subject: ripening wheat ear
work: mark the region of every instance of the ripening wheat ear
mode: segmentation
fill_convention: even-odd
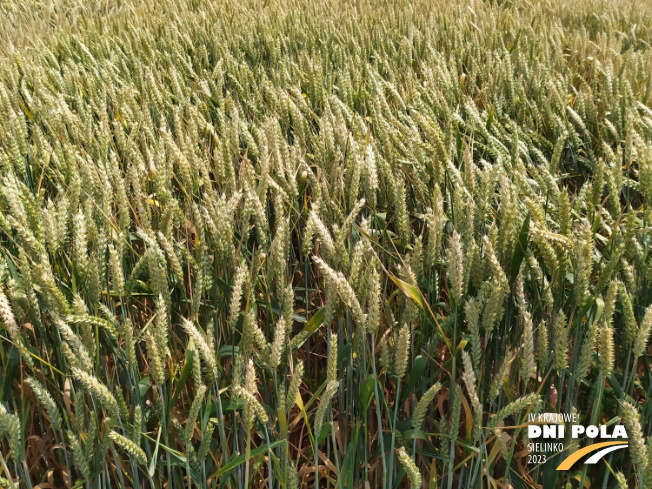
[[[407,453],[404,447],[400,447],[397,451],[398,460],[404,468],[408,477],[412,489],[417,489],[421,488],[422,484],[422,477],[414,461]]]
[[[281,356],[283,352],[284,340],[285,342],[287,328],[285,320],[282,316],[276,323],[273,342],[269,346],[270,351],[269,354],[269,365],[272,371],[278,367],[281,361]]]
[[[642,427],[640,421],[640,416],[637,408],[625,400],[622,404],[623,417],[629,440],[630,451],[632,463],[638,466],[641,470],[645,468],[648,461],[647,455],[648,453],[648,448],[645,444]]]
[[[195,427],[196,419],[202,406],[207,389],[206,385],[200,385],[195,392],[195,396],[191,405],[183,434],[183,440],[185,445],[188,446],[192,439]]]
[[[26,382],[30,387],[38,400],[45,408],[50,420],[53,430],[59,430],[62,425],[62,420],[60,412],[55,401],[45,387],[34,377],[28,377]]]
[[[472,364],[472,361],[467,351],[465,349],[462,353],[464,368],[463,379],[473,408],[474,416],[474,438],[480,435],[479,429],[482,423],[483,413],[482,405],[476,391],[476,379]]]
[[[29,367],[33,369],[34,365],[32,357],[27,349],[24,345],[20,333],[19,325],[17,324],[9,301],[3,290],[1,283],[0,285],[0,317],[3,321],[9,333],[11,339],[17,348],[21,355],[21,357]]]
[[[443,229],[447,219],[444,210],[444,206],[443,197],[437,185],[433,197],[434,207],[427,209],[427,213],[423,216],[427,224],[426,246],[425,255],[425,266],[426,270],[430,270],[439,258],[442,239]]]
[[[229,311],[229,324],[232,330],[234,329],[237,322],[237,318],[240,311],[240,303],[242,296],[245,283],[248,275],[248,271],[245,263],[243,261],[237,268],[235,273],[234,284],[232,290]]]
[[[371,334],[375,334],[377,331],[380,323],[381,309],[381,278],[380,273],[376,270],[374,270],[371,275],[367,297],[367,321],[366,328]]]
[[[452,298],[457,302],[462,298],[464,291],[464,254],[462,249],[461,236],[455,230],[449,242],[449,250],[448,254],[449,266],[448,272],[451,283],[451,290]]]
[[[208,369],[208,380],[211,382],[216,379],[218,374],[217,365],[214,352],[207,341],[204,335],[195,327],[193,323],[182,317],[182,326],[187,335],[192,338],[199,352],[202,359],[205,363]]]
[[[124,274],[120,258],[113,244],[108,244],[109,254],[109,266],[111,274],[111,282],[116,293],[121,296],[125,293],[125,283]]]
[[[164,357],[162,356],[157,344],[155,336],[149,329],[145,334],[145,339],[152,377],[159,386],[164,384],[165,378]]]
[[[616,480],[618,484],[618,488],[621,489],[628,489],[628,485],[627,480],[623,473],[619,471],[616,474]]]
[[[72,431],[68,430],[67,433],[68,440],[71,446],[73,455],[78,468],[81,473],[86,480],[90,480],[91,474],[88,458],[86,453],[82,446],[81,442],[77,436]]]
[[[477,298],[469,298],[466,302],[464,310],[467,321],[467,325],[470,333],[470,340],[473,363],[475,369],[478,370],[482,354],[480,332],[480,315],[483,304]]]
[[[614,366],[614,353],[613,328],[608,324],[604,323],[598,333],[598,356],[600,364],[600,369],[605,377],[609,376],[613,370]]]
[[[575,248],[576,252],[576,267],[575,290],[576,300],[580,306],[584,304],[588,297],[589,279],[591,275],[592,267],[592,245],[593,239],[591,227],[587,221],[581,226],[578,242]]]
[[[449,395],[449,406],[448,408],[450,421],[445,430],[442,430],[443,437],[441,443],[447,447],[445,450],[447,455],[454,453],[454,449],[458,439],[461,417],[462,404],[463,394],[462,389],[458,383],[456,383],[450,388]],[[445,418],[445,417],[442,418],[442,422]]]
[[[493,377],[491,381],[489,392],[489,399],[492,406],[495,402],[502,389],[505,379],[509,374],[510,369],[513,358],[508,351],[504,354],[504,358],[497,372]]]
[[[554,320],[553,324],[554,346],[554,367],[559,370],[564,370],[567,366],[568,344],[568,333],[566,325],[566,317],[563,311],[560,310]]]
[[[311,223],[310,228],[320,239],[320,248],[323,248],[326,257],[333,259],[337,259],[336,244],[332,237],[330,232],[326,226],[316,213],[314,209],[311,209],[309,219]],[[305,249],[310,249],[306,245]]]
[[[304,369],[303,361],[299,361],[295,366],[287,392],[286,401],[287,399],[287,408],[290,409],[294,406],[296,399],[299,394],[300,386],[303,379]]]
[[[19,333],[19,328],[17,324],[12,310],[8,299],[4,292],[3,287],[0,286],[0,315],[12,339],[16,338]]]
[[[329,340],[329,349],[327,359],[327,381],[329,382],[337,380],[337,367],[338,345],[338,339],[337,334],[331,333]]]
[[[586,332],[580,353],[577,366],[578,374],[582,378],[586,376],[593,365],[593,360],[598,332],[598,326],[597,322],[593,322]]]
[[[366,316],[363,312],[359,302],[350,284],[341,272],[337,272],[334,270],[319,257],[313,255],[313,260],[319,267],[326,277],[331,287],[334,287],[343,302],[351,309],[354,318],[358,324],[362,325],[366,324]]]
[[[394,368],[394,373],[399,381],[403,378],[406,372],[409,358],[410,342],[410,338],[411,334],[409,325],[404,323],[404,326],[399,330],[397,340],[396,338]]]
[[[646,310],[644,318],[640,325],[639,329],[635,338],[634,343],[632,350],[634,354],[634,358],[637,359],[641,357],[646,348],[649,337],[652,330],[652,306],[649,306]]]
[[[73,366],[71,370],[74,378],[81,384],[83,388],[97,398],[103,406],[107,407],[113,414],[119,414],[118,402],[109,389],[95,377]]]
[[[534,346],[532,317],[529,311],[529,307],[524,294],[524,277],[522,271],[517,277],[516,290],[517,288],[517,300],[522,321],[523,327],[523,336],[521,374],[523,379],[527,382],[535,373]]]
[[[647,446],[646,444],[647,452],[647,456],[648,456],[645,468],[643,472],[643,482],[642,487],[652,487],[650,484],[652,483],[652,436],[647,438]]]
[[[244,385],[238,385],[234,387],[235,394],[243,399],[244,403],[243,416],[243,421],[248,431],[252,430],[255,419],[258,419],[262,424],[266,424],[268,421],[267,413],[256,397],[258,391],[253,360],[250,359],[245,366],[245,374]]]
[[[331,401],[337,392],[339,386],[339,382],[335,380],[329,381],[320,400],[320,403],[316,410],[314,424],[314,435],[317,439],[321,432],[326,413]]]

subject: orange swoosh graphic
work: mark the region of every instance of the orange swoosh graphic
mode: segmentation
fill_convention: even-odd
[[[591,445],[587,446],[582,449],[575,452],[568,457],[560,464],[556,470],[567,470],[571,468],[574,463],[584,456],[592,452],[600,449],[604,447],[616,445],[627,445],[627,442],[617,441],[611,442],[604,442]]]

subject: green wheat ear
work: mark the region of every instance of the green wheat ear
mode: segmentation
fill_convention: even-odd
[[[137,445],[134,442],[120,434],[113,431],[110,431],[108,435],[113,442],[120,447],[132,457],[141,465],[147,465],[147,457],[144,451]]]
[[[416,429],[420,429],[425,419],[427,410],[430,404],[434,399],[437,394],[441,388],[441,383],[436,383],[427,390],[423,395],[419,401],[416,407],[412,416],[412,426]]]
[[[12,458],[17,461],[19,457],[23,455],[22,434],[19,418],[17,415],[9,413],[4,406],[0,403],[0,432],[2,432],[6,438],[9,444],[9,452]]]
[[[323,394],[315,414],[314,427],[314,434],[318,437],[321,431],[326,413],[331,401],[337,392],[340,384],[336,381],[329,381]]]

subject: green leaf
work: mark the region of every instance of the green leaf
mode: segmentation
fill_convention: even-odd
[[[221,347],[220,346],[218,353],[219,358],[226,357],[230,357],[234,356],[239,352],[239,348],[238,346],[230,345],[225,345]]]
[[[387,214],[385,213],[377,213],[373,216],[379,229],[384,229],[386,225],[386,218]]]
[[[489,131],[494,117],[494,109],[491,105],[489,115],[486,123],[486,127],[487,131]]]
[[[422,355],[417,355],[419,356],[415,357],[410,375],[410,381],[407,388],[403,389],[401,398],[404,400],[411,395],[415,386],[418,381],[420,381],[428,363],[428,358]]]
[[[428,303],[423,301],[422,295],[418,288],[394,276],[383,267],[387,275],[397,286],[401,290],[409,297],[425,312],[429,313],[436,325],[443,340],[451,352],[451,347],[450,341],[449,341],[436,318]]]
[[[305,342],[323,323],[325,315],[325,307],[322,307],[307,321],[304,327],[293,339],[292,347],[296,349],[300,348]]]
[[[168,407],[175,406],[178,397],[181,391],[187,380],[192,372],[192,364],[194,360],[194,349],[188,348],[186,351],[185,365],[184,366],[180,378],[176,384],[174,392],[171,398],[171,402]]]
[[[13,347],[9,350],[8,360],[7,358],[6,367],[2,379],[2,402],[9,402],[12,397],[11,388],[20,372],[19,365],[20,367],[20,356],[17,348]]]
[[[525,484],[524,486],[523,480],[520,469],[516,460],[512,459],[511,462],[511,467],[510,469],[513,476],[510,476],[509,481],[511,482],[513,489],[525,489]]]
[[[349,444],[345,454],[344,463],[341,470],[340,476],[338,479],[338,487],[344,487],[353,488],[354,486],[353,478],[356,471],[354,467],[356,452],[358,448],[359,428],[359,424],[356,424],[353,434],[353,442]],[[344,481],[343,485],[340,483]]]
[[[145,397],[151,386],[151,383],[150,376],[146,376],[140,380],[138,384],[139,394],[141,399]]]
[[[526,252],[528,244],[530,220],[529,214],[526,216],[519,234],[518,244],[515,249],[512,259],[510,274],[510,284],[512,284],[518,274]]]
[[[238,466],[245,462],[245,454],[240,454],[232,459],[209,477],[212,479],[223,476]],[[251,450],[250,455],[250,460],[264,453],[269,449],[273,449],[286,443],[286,440],[278,440],[268,445],[262,445]],[[229,479],[229,477],[223,477],[220,486],[221,488]]]
[[[360,400],[363,406],[365,413],[369,407],[371,400],[376,379],[373,375],[369,375],[362,383],[360,387]]]
[[[158,457],[158,453],[160,445],[160,439],[162,431],[162,425],[159,425],[159,428],[154,452],[152,457],[150,463],[148,470],[148,474],[150,478],[154,477],[156,470],[156,462]]]
[[[332,424],[329,420],[329,422],[325,422],[322,426],[322,427],[317,439],[317,445],[321,444],[328,436],[329,435],[332,428]]]
[[[596,307],[593,320],[594,323],[598,321],[601,317],[603,313],[605,305],[604,301],[601,297],[597,297],[595,300],[595,305]]]
[[[423,310],[425,310],[421,294],[418,288],[388,273],[388,276],[405,295],[409,297]]]

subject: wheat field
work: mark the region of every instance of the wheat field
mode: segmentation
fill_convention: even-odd
[[[215,2],[159,0],[5,0],[0,7],[0,488],[269,489],[328,488],[652,489],[652,347],[647,344],[652,328],[652,5],[648,1],[424,0],[248,0]],[[555,470],[568,453],[599,440],[564,437],[565,449],[540,463],[529,458],[527,421],[540,412],[576,415],[584,425],[625,425],[630,445],[593,465],[578,464],[568,471]]]

